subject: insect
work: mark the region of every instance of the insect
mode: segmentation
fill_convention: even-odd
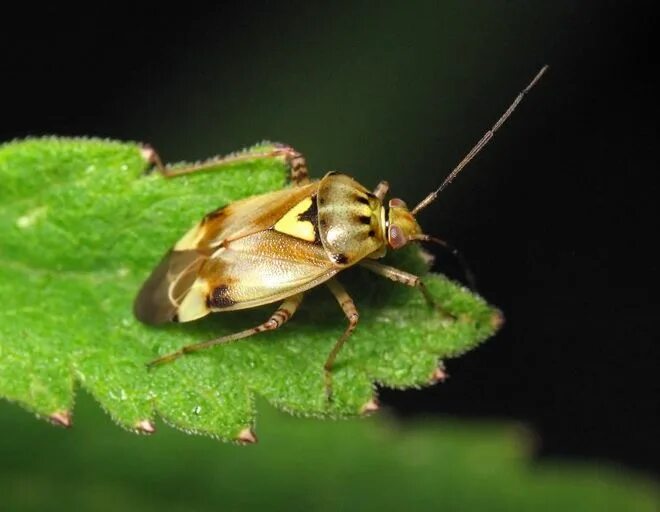
[[[431,203],[490,140],[546,70],[545,65],[436,190],[410,210],[402,199],[391,199],[383,205],[389,186],[382,180],[372,192],[344,173],[330,172],[320,180],[310,181],[304,156],[289,146],[277,145],[268,153],[242,153],[183,168],[165,168],[156,153],[151,153],[153,164],[167,178],[245,160],[263,158],[282,158],[289,168],[292,186],[285,189],[236,201],[209,213],[174,245],[144,283],[134,303],[135,317],[147,324],[194,321],[211,313],[246,309],[281,301],[280,305],[266,321],[252,328],[200,343],[189,345],[155,359],[149,366],[166,363],[186,354],[279,328],[295,314],[307,290],[325,283],[337,300],[349,323],[328,354],[323,368],[326,393],[331,397],[333,365],[340,350],[358,324],[358,312],[353,301],[336,276],[348,267],[359,265],[383,277],[419,289],[428,303],[434,305],[433,299],[419,277],[377,261],[390,249],[396,250],[412,242],[443,242],[424,233],[415,216]]]

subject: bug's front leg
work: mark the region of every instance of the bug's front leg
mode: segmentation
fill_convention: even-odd
[[[359,264],[375,273],[393,281],[401,283],[405,285],[419,289],[427,303],[438,310],[444,315],[450,318],[455,318],[452,314],[448,312],[438,305],[428,290],[428,289],[418,276],[414,275],[391,266],[385,265],[375,261],[364,259]]]
[[[303,298],[303,294],[300,293],[286,299],[267,321],[257,326],[246,330],[200,343],[185,346],[178,350],[160,357],[147,364],[149,368],[166,363],[170,362],[182,356],[190,353],[208,348],[215,345],[223,344],[251,336],[264,331],[274,330],[280,327],[292,317],[298,308]]]
[[[325,391],[329,401],[332,397],[332,367],[340,350],[351,334],[357,325],[359,317],[357,310],[353,301],[344,288],[337,280],[333,278],[327,282],[328,286],[340,305],[348,321],[348,325],[341,337],[339,338],[328,356],[324,365],[324,377]]]
[[[380,181],[374,190],[373,194],[382,202],[389,189],[389,183],[386,181]]]
[[[307,164],[303,155],[290,146],[274,142],[271,149],[262,148],[235,153],[222,157],[216,157],[197,163],[182,167],[171,167],[163,165],[162,161],[157,152],[150,145],[143,145],[142,149],[145,159],[159,172],[165,177],[174,177],[187,174],[212,170],[217,170],[229,165],[239,162],[272,158],[282,158],[289,170],[291,182],[297,186],[307,184],[309,180]]]

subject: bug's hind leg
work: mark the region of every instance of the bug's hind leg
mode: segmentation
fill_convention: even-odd
[[[264,331],[274,330],[280,327],[293,316],[303,299],[303,294],[300,293],[286,299],[267,321],[255,327],[246,330],[200,343],[185,346],[178,350],[160,357],[146,364],[149,368],[166,363],[170,362],[184,355],[211,347],[215,345],[223,344],[251,336]]]
[[[353,301],[344,288],[336,279],[332,279],[327,282],[328,286],[340,305],[348,321],[348,325],[340,338],[339,338],[328,356],[324,365],[324,381],[326,395],[330,401],[332,395],[332,368],[338,354],[344,344],[350,336],[357,325],[359,317],[357,310]]]
[[[181,167],[171,167],[163,165],[162,161],[157,152],[149,145],[142,145],[142,152],[145,159],[153,166],[152,170],[158,171],[165,177],[174,177],[191,173],[222,169],[224,167],[240,162],[252,160],[262,160],[272,158],[279,158],[283,159],[290,173],[291,182],[295,185],[303,185],[309,182],[308,169],[304,156],[293,148],[287,145],[276,143],[271,144],[264,144],[258,147],[220,157],[216,157],[197,163]]]
[[[291,182],[297,186],[305,185],[310,182],[308,169],[305,157],[299,152],[292,147],[284,144],[276,143],[275,145],[277,149],[284,158],[285,162],[289,169]]]
[[[424,284],[419,277],[399,269],[370,260],[364,259],[359,264],[375,273],[393,281],[401,283],[405,285],[419,289],[429,306],[436,309],[449,318],[456,318],[451,314],[438,305]]]

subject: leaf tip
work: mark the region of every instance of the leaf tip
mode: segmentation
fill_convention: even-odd
[[[140,153],[143,159],[149,164],[155,164],[158,157],[156,152],[152,146],[148,144],[140,144]]]
[[[433,371],[430,377],[430,384],[442,383],[442,382],[446,381],[449,376],[444,369],[443,365],[440,363],[438,367]]]
[[[361,414],[366,415],[372,414],[380,409],[380,405],[376,397],[374,397],[368,401],[361,407],[360,412]]]
[[[237,441],[244,444],[255,444],[259,441],[254,431],[249,427],[247,427],[241,430],[236,438]]]
[[[49,415],[48,418],[51,423],[57,426],[62,426],[60,427],[68,428],[72,427],[73,422],[72,421],[72,416],[70,412],[66,410],[57,411]]]
[[[156,428],[153,422],[149,420],[141,420],[134,427],[136,431],[141,434],[146,434],[150,435],[156,432]]]
[[[490,320],[491,325],[494,331],[498,331],[503,325],[505,321],[505,319],[501,311],[497,310],[495,310],[492,314]]]

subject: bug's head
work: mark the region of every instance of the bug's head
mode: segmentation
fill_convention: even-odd
[[[413,214],[408,208],[405,202],[400,199],[390,199],[389,206],[387,228],[387,244],[393,249],[398,249],[406,245],[409,241],[414,240],[422,234],[422,230],[415,218]]]

